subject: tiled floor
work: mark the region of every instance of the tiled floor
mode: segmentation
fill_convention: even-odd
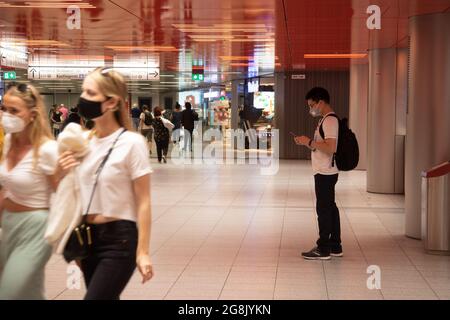
[[[282,161],[278,174],[274,176],[261,176],[258,166],[244,165],[213,166],[199,165],[182,166],[153,164],[155,171],[152,177],[153,228],[151,248],[156,276],[148,284],[142,285],[137,271],[122,296],[122,299],[450,299],[450,257],[429,256],[424,253],[421,242],[404,237],[404,196],[370,194],[365,192],[365,172],[342,173],[337,188],[337,201],[341,214],[342,235],[345,257],[322,262],[302,260],[299,253],[313,246],[317,236],[313,181],[308,161]],[[49,299],[82,299],[84,292],[84,286],[80,290],[66,289],[67,267],[60,257],[54,256],[47,267],[46,290]],[[367,268],[370,264],[381,267],[381,290],[368,290],[367,285]]]

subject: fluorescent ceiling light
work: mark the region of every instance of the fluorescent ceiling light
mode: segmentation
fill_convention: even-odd
[[[107,46],[105,47],[116,51],[148,51],[165,52],[169,52],[180,51],[180,50],[172,46]]]
[[[70,2],[56,1],[47,0],[46,2],[33,2],[29,1],[23,2],[26,4],[11,4],[3,2],[0,2],[0,7],[7,8],[51,8],[58,9],[62,8],[65,9],[69,6],[71,5],[75,5],[81,8],[89,9],[93,8],[97,8],[95,6],[90,4],[91,3],[84,2],[80,2],[80,0],[75,0]]]
[[[304,54],[304,58],[307,59],[357,59],[364,58],[368,55],[364,53],[365,54]]]

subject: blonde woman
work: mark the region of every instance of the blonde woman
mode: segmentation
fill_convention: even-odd
[[[81,160],[77,159],[69,152],[63,153],[59,159],[57,174],[61,179],[71,168],[78,166],[78,175],[80,184],[83,213],[89,208],[87,215],[87,221],[92,231],[92,245],[90,255],[79,263],[83,272],[87,290],[85,300],[117,300],[137,267],[142,276],[143,284],[154,276],[149,251],[151,223],[150,188],[150,173],[149,152],[145,139],[139,133],[131,132],[125,105],[127,90],[124,79],[115,71],[103,68],[98,68],[87,76],[83,82],[82,91],[78,106],[80,115],[95,122],[95,133],[89,143],[90,152]],[[98,178],[98,183],[94,193],[92,193],[96,173],[102,161],[112,146],[113,148]]]
[[[44,268],[51,255],[51,248],[44,239],[44,235],[48,213],[50,195],[54,190],[54,173],[57,162],[57,146],[52,137],[43,101],[38,92],[33,86],[24,84],[13,84],[8,87],[4,97],[1,115],[1,122],[5,135],[3,154],[0,164],[0,183],[2,187],[2,194],[0,198],[2,234],[2,239],[0,243],[0,269],[3,269],[0,278],[0,299],[44,299]]]

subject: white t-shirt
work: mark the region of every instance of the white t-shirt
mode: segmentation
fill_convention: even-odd
[[[137,221],[137,209],[133,187],[133,181],[138,178],[151,173],[152,172],[149,160],[149,153],[146,141],[142,135],[130,131],[126,131],[121,135],[107,161],[99,177],[97,186],[95,191],[90,209],[88,214],[100,214],[106,217],[110,217],[124,220]],[[95,173],[118,135],[123,131],[122,127],[112,134],[103,138],[92,137],[89,143],[90,152],[83,159],[78,170],[78,175],[80,183],[80,191],[83,214],[87,209],[95,181]]]
[[[142,126],[141,130],[147,130],[152,129],[152,126],[150,125],[146,125],[145,122],[145,112],[142,112],[140,115],[140,120],[142,120]]]
[[[312,152],[311,158],[312,162],[312,166],[314,174],[333,175],[339,173],[339,171],[335,163],[332,167],[332,162],[333,156],[316,149],[316,151]],[[314,137],[314,141],[321,142],[325,141],[320,135],[319,128],[323,121],[322,128],[324,133],[325,139],[336,139],[336,147],[337,145],[338,139],[339,123],[337,118],[333,116],[326,116],[335,113],[331,112],[324,116],[320,121],[315,131]]]
[[[48,208],[50,204],[50,197],[53,191],[49,182],[48,177],[54,174],[57,164],[58,154],[56,141],[49,140],[40,146],[36,167],[33,168],[34,159],[33,158],[33,149],[30,149],[21,161],[12,169],[8,172],[6,159],[11,143],[11,136],[9,133],[5,138],[3,153],[4,157],[0,165],[0,183],[5,190],[4,197],[9,199],[17,204],[32,208]]]

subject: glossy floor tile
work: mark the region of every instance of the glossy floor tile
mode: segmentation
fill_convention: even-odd
[[[281,161],[278,173],[273,176],[263,176],[256,165],[223,165],[219,166],[159,164],[153,162],[152,195],[153,224],[151,247],[155,276],[148,284],[142,285],[140,275],[136,272],[122,295],[122,299],[284,299],[450,299],[450,257],[432,256],[425,254],[421,241],[404,237],[404,196],[370,194],[366,192],[366,172],[341,173],[337,187],[337,202],[340,210],[343,245],[345,256],[327,261],[305,261],[300,256],[301,252],[313,248],[317,235],[314,188],[309,161]],[[46,291],[49,299],[81,299],[85,291],[83,282],[78,288],[67,289],[69,272],[61,257],[54,256],[46,268]],[[380,270],[379,278],[375,275],[373,270]]]

